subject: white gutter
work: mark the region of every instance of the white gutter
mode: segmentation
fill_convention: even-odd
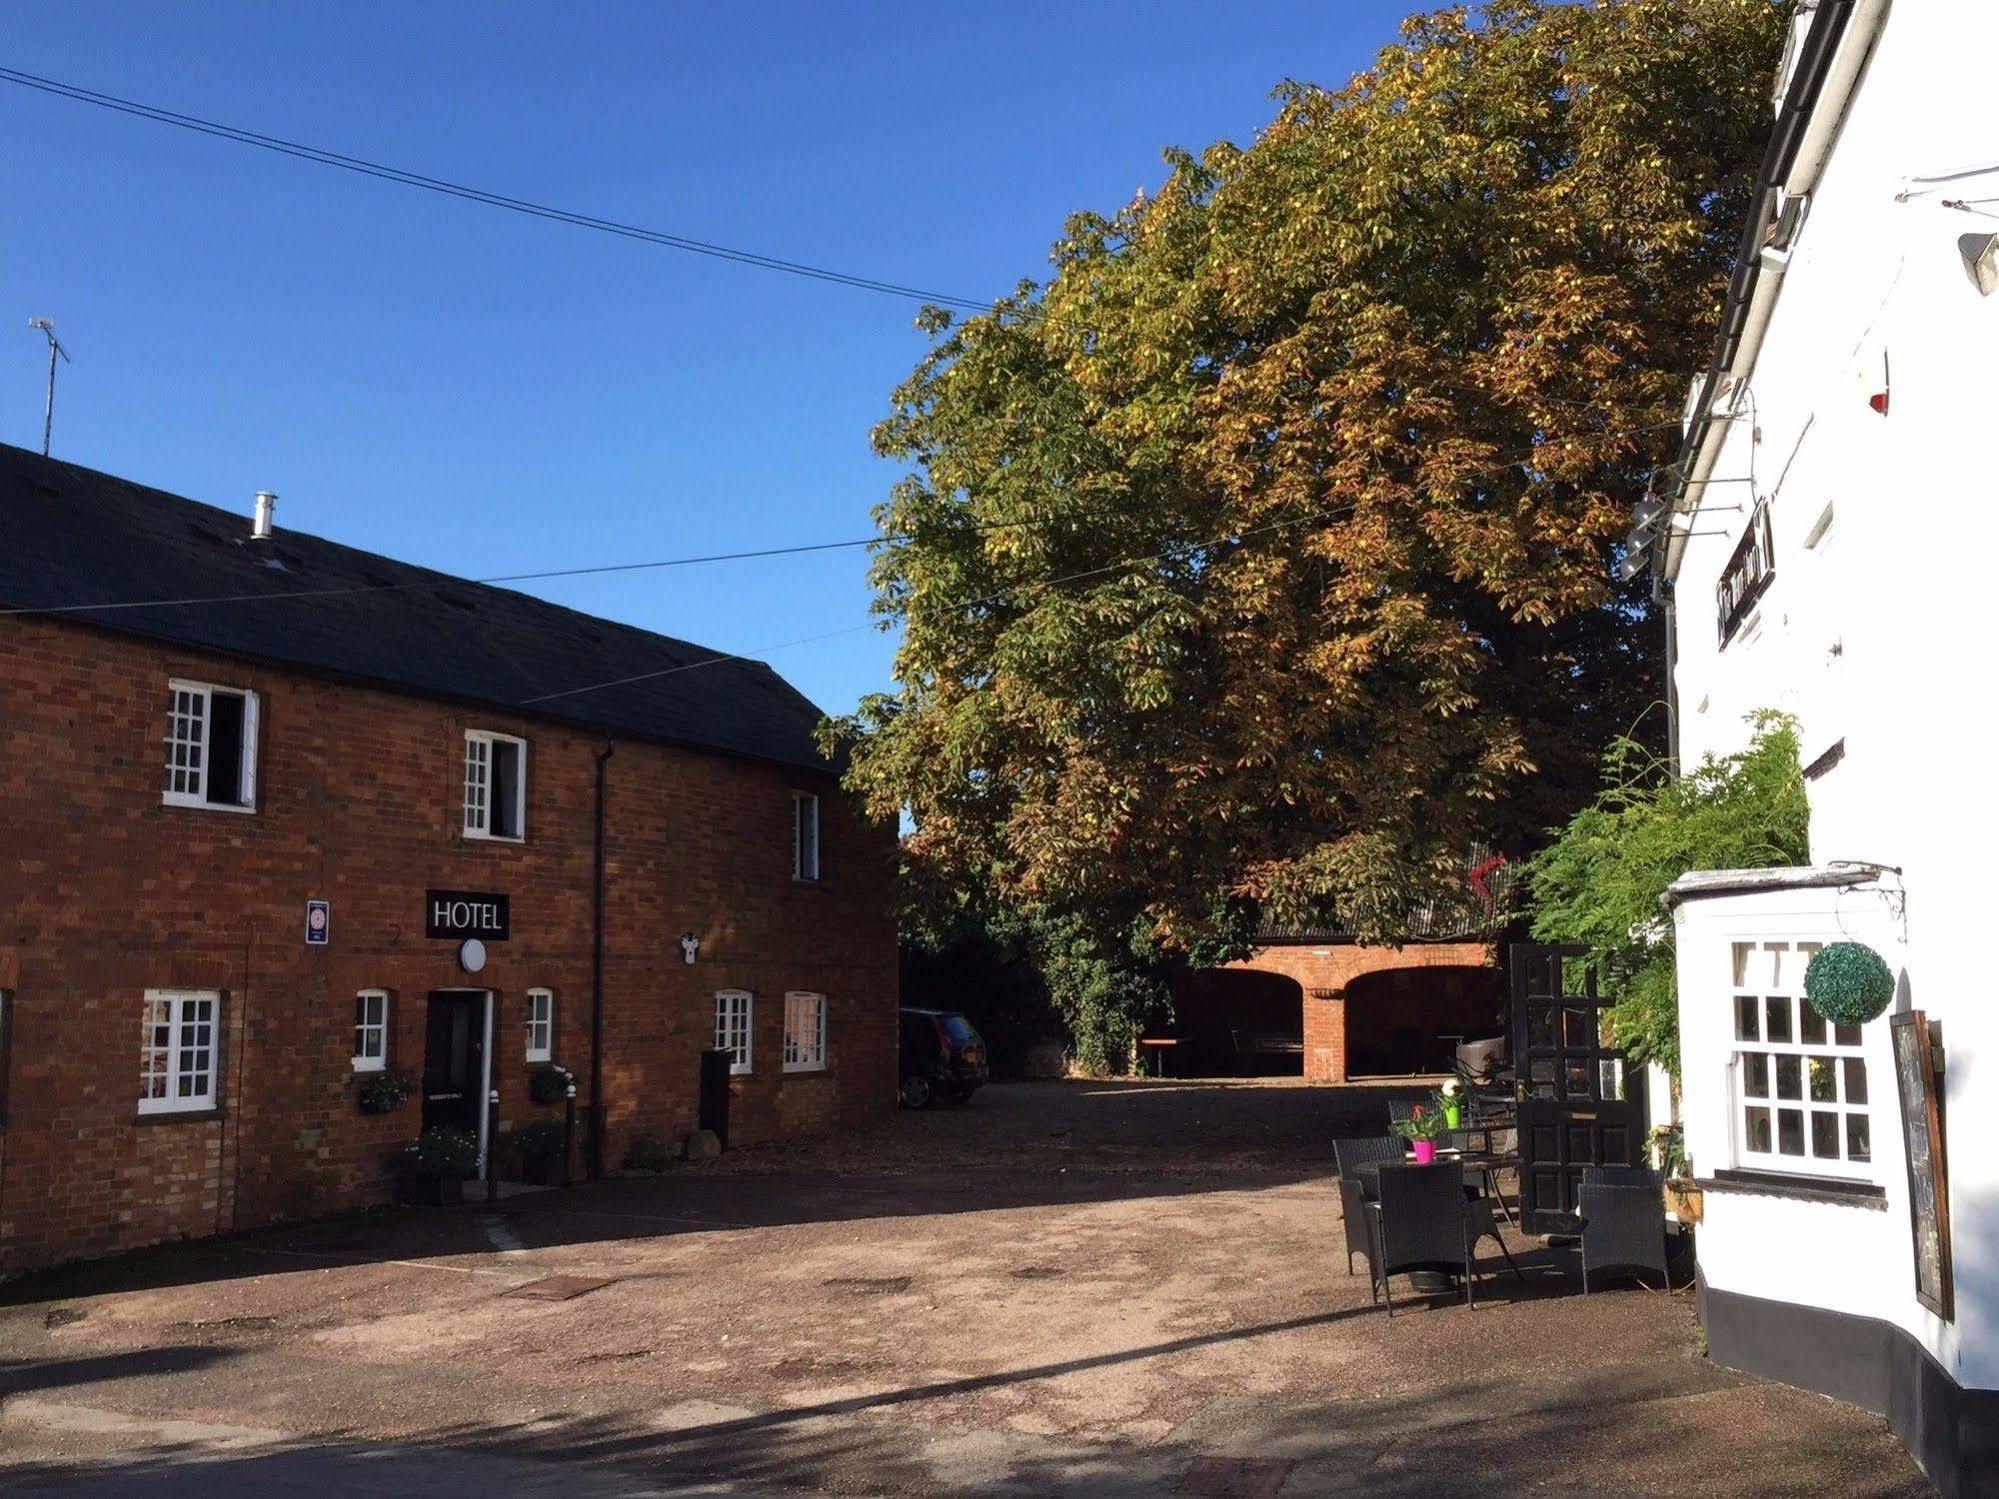
[[[1792,169],[1784,187],[1792,196],[1810,192],[1817,183],[1851,100],[1860,71],[1871,54],[1889,9],[1890,0],[1857,0],[1822,90],[1819,107],[1814,109],[1794,159]]]
[[[1691,508],[1674,512],[1666,543],[1663,573],[1668,581],[1676,580],[1688,540],[1730,426],[1727,420],[1757,362],[1790,257],[1789,242],[1763,247],[1743,331],[1723,381],[1730,392],[1727,409],[1693,413],[1692,420],[1708,422],[1694,462],[1681,487],[1681,499],[1691,501]],[[1860,74],[1886,20],[1891,0],[1857,0],[1783,186],[1779,203],[1806,199],[1818,182],[1853,97]]]

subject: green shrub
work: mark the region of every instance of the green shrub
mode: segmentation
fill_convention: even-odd
[[[1658,1061],[1677,1078],[1680,1068],[1676,980],[1670,921],[1659,899],[1675,879],[1689,871],[1784,866],[1808,861],[1808,811],[1794,722],[1781,714],[1754,714],[1752,743],[1740,753],[1705,762],[1675,779],[1644,747],[1628,737],[1616,740],[1604,758],[1605,789],[1526,865],[1533,936],[1541,941],[1589,946],[1598,954],[1601,991],[1614,1001],[1608,1021],[1617,1044],[1638,1061]]]

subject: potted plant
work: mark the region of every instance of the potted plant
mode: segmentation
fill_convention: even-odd
[[[365,1114],[377,1115],[390,1113],[400,1108],[413,1090],[412,1082],[406,1074],[384,1071],[368,1075],[360,1085],[357,1095],[360,1110]]]
[[[552,1120],[540,1120],[526,1126],[515,1135],[514,1142],[521,1159],[523,1182],[535,1185],[555,1185],[566,1173],[563,1169],[568,1148],[568,1132],[562,1124]]]
[[[416,1178],[415,1199],[424,1204],[445,1205],[462,1199],[464,1182],[476,1174],[479,1161],[478,1139],[468,1130],[451,1126],[435,1125],[426,1129],[405,1148],[404,1155]]]
[[[1449,1129],[1444,1114],[1434,1101],[1413,1106],[1408,1117],[1393,1122],[1394,1131],[1410,1143],[1417,1165],[1429,1165],[1435,1160],[1436,1140]]]
[[[1455,1130],[1462,1126],[1462,1096],[1458,1080],[1453,1078],[1445,1081],[1438,1090],[1435,1101],[1444,1118],[1446,1129]]]
[[[576,1083],[575,1075],[560,1063],[549,1062],[536,1065],[529,1072],[529,1091],[532,1101],[538,1104],[560,1103],[569,1096]]]
[[[1704,1217],[1704,1191],[1693,1178],[1690,1162],[1685,1152],[1683,1130],[1679,1124],[1660,1126],[1651,1131],[1648,1140],[1652,1154],[1664,1178],[1662,1190],[1665,1207],[1670,1214],[1683,1224],[1698,1224]]]

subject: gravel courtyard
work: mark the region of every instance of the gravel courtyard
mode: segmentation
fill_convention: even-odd
[[[1326,1141],[1385,1118],[1382,1090],[1309,1088],[1294,1081],[992,1086],[966,1108],[896,1116],[877,1129],[817,1146],[743,1151],[697,1168],[458,1209],[382,1214],[155,1253],[0,1287],[0,1488],[85,1494],[314,1493],[354,1486],[391,1496],[487,1485],[530,1494],[784,1493],[1925,1495],[1931,1492],[1876,1418],[1819,1397],[1730,1375],[1700,1357],[1689,1296],[1625,1287],[1578,1297],[1572,1253],[1512,1239],[1529,1281],[1482,1280],[1478,1308],[1411,1298],[1391,1320],[1370,1308],[1365,1278],[1348,1276]]]

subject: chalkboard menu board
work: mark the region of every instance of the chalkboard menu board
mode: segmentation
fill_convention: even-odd
[[[1917,1296],[1920,1303],[1947,1321],[1954,1317],[1946,1167],[1934,1051],[1929,1023],[1921,1010],[1895,1015],[1890,1023],[1909,1177]]]

